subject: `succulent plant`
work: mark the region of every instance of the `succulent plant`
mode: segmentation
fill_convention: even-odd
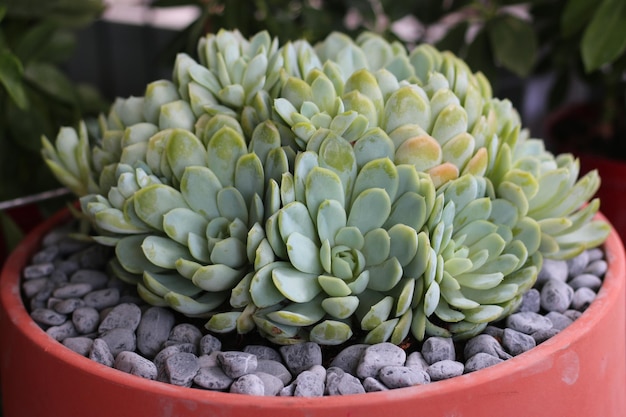
[[[579,179],[578,161],[571,155],[554,156],[544,149],[542,140],[530,139],[510,101],[494,98],[488,81],[455,56],[422,44],[411,51],[368,32],[354,40],[336,32],[314,47],[301,39],[281,46],[264,31],[247,40],[237,32],[222,31],[203,38],[198,45],[199,62],[182,53],[177,58],[172,79],[149,83],[143,96],[117,100],[92,133],[84,126],[61,129],[54,143],[43,138],[43,155],[56,177],[80,196],[82,212],[93,222],[97,242],[116,247],[111,269],[119,278],[137,285],[139,295],[152,304],[170,307],[189,316],[208,318],[206,328],[216,333],[257,331],[275,343],[288,344],[310,340],[325,344],[339,344],[355,339],[371,343],[386,341],[400,344],[409,334],[420,341],[429,335],[463,338],[479,333],[487,324],[514,311],[524,293],[533,285],[545,257],[565,259],[604,242],[610,226],[593,218],[600,205],[591,199],[600,184],[595,171]]]

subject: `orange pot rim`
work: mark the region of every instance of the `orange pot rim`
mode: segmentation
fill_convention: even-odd
[[[446,380],[420,386],[357,395],[316,397],[254,397],[254,405],[259,408],[267,407],[273,409],[306,408],[311,410],[345,408],[351,403],[364,407],[384,401],[405,401],[410,398],[445,396],[451,392],[485,384],[497,384],[500,379],[517,372],[534,373],[546,367],[544,358],[566,350],[576,339],[584,338],[598,321],[602,320],[606,311],[623,294],[626,272],[624,246],[613,228],[604,245],[606,260],[610,264],[602,285],[595,300],[576,321],[558,334],[529,351],[492,367]],[[201,401],[232,406],[242,401],[242,395],[176,386],[170,384],[144,379],[97,363],[72,351],[47,335],[30,317],[23,304],[20,292],[21,270],[40,245],[40,238],[56,225],[71,218],[67,210],[63,210],[34,229],[13,252],[7,260],[0,276],[0,301],[12,323],[30,340],[55,359],[88,374],[110,380],[114,384],[140,390],[151,391],[155,394],[185,400]],[[601,213],[598,218],[607,221]]]

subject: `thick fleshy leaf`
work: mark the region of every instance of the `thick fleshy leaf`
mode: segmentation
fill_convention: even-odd
[[[417,252],[418,240],[416,231],[408,226],[402,224],[398,224],[391,227],[388,231],[391,243],[390,250],[390,257],[395,257],[402,266],[407,265],[415,256]]]
[[[400,144],[397,148],[394,161],[397,165],[404,164],[409,164],[414,166],[419,171],[425,171],[439,165],[442,161],[442,152],[441,145],[432,137],[428,135],[412,136]]]
[[[304,273],[292,268],[279,268],[281,267],[272,270],[272,279],[277,289],[287,298],[292,301],[300,303],[304,303],[312,300],[322,290],[317,279],[317,275]]]
[[[392,201],[395,199],[399,184],[399,176],[395,166],[390,159],[384,158],[370,161],[362,167],[356,179],[353,191],[353,200],[364,191],[371,188],[380,188],[384,190]]]
[[[387,219],[391,211],[391,201],[385,190],[374,188],[362,192],[357,197],[351,207],[347,222],[348,226],[355,226],[364,234],[383,225]]]
[[[217,206],[221,215],[229,219],[239,219],[244,223],[248,223],[248,212],[246,203],[239,190],[233,187],[225,187],[217,193]]]
[[[395,151],[395,147],[392,140],[388,136],[382,129],[376,127],[364,133],[354,144],[354,151],[357,164],[360,167],[364,166],[367,162],[381,158],[388,158],[392,160],[394,159]]]
[[[393,297],[389,296],[385,296],[379,301],[371,304],[369,303],[370,307],[361,320],[361,328],[365,330],[372,330],[389,318],[393,307],[394,301]],[[361,306],[366,302],[363,298],[361,301]]]
[[[188,207],[181,193],[169,186],[160,184],[155,184],[142,189],[135,194],[134,199],[134,205],[135,211],[141,220],[157,230],[163,231],[163,216],[173,209],[181,207],[185,208]]]
[[[317,229],[319,238],[322,242],[327,241],[331,247],[335,245],[335,236],[340,229],[346,226],[347,220],[345,211],[341,203],[335,200],[326,200],[320,204],[317,214]]]
[[[223,186],[229,186],[234,184],[234,175],[238,159],[243,155],[247,153],[247,146],[242,136],[234,130],[228,127],[224,127],[218,131],[212,136],[207,145],[207,165],[216,175]]]
[[[176,269],[176,261],[181,258],[186,259],[192,258],[187,247],[180,244],[168,238],[152,235],[145,238],[142,243],[141,247],[146,258],[153,264],[163,268],[172,269]]]
[[[495,272],[493,273],[466,273],[455,276],[454,277],[461,286],[470,288],[479,289],[488,289],[493,288],[499,284],[504,279],[504,274],[500,272]]]
[[[342,319],[346,319],[350,317],[356,310],[359,304],[359,299],[355,296],[348,296],[344,297],[329,297],[324,299],[321,304],[322,308],[331,316],[335,318]]]
[[[214,292],[218,292],[232,289],[246,275],[247,271],[244,269],[234,269],[222,264],[217,264],[215,265],[207,265],[198,269],[193,276],[192,280],[195,285],[207,291]]]
[[[396,224],[403,224],[417,231],[421,230],[431,213],[428,212],[427,203],[424,197],[414,192],[405,193],[393,203],[390,214],[385,224],[386,227],[391,227]]]
[[[349,325],[341,321],[325,320],[312,328],[309,337],[311,341],[327,345],[338,345],[347,341],[352,337],[353,333]]]
[[[356,161],[352,147],[349,142],[338,136],[330,133],[327,138],[322,143],[319,150],[319,163],[321,167],[330,169],[336,173],[342,181],[343,187],[347,195],[351,192],[356,174]]]
[[[116,258],[124,269],[128,272],[135,274],[143,274],[144,271],[153,271],[155,272],[162,271],[162,268],[158,267],[150,262],[146,257],[141,247],[146,235],[134,235],[121,238],[115,248]]]
[[[368,288],[378,291],[389,291],[401,280],[403,271],[401,266],[397,259],[393,258],[389,258],[385,262],[368,268],[370,277]]]
[[[500,318],[504,310],[501,306],[495,305],[482,305],[479,307],[474,309],[470,309],[464,310],[465,320],[470,322],[477,323],[485,323],[497,320],[499,318]]]
[[[395,315],[400,316],[406,313],[406,311],[409,311],[413,301],[413,297],[415,290],[415,279],[411,278],[404,278],[399,285],[395,288],[399,288],[400,291],[396,299],[396,304]]]
[[[437,116],[432,129],[431,134],[442,146],[446,144],[452,138],[459,134],[467,131],[468,125],[468,119],[466,111],[459,105],[451,104],[443,109]]]
[[[139,224],[134,224],[126,217],[122,211],[114,208],[105,208],[105,209],[98,211],[94,216],[96,224],[103,229],[113,233],[126,234],[134,234],[147,232],[149,229]]]
[[[309,326],[314,324],[321,320],[326,313],[322,307],[319,301],[313,300],[306,303],[293,303],[288,305],[280,310],[268,313],[267,312],[267,317],[274,322],[286,325],[295,326]]]
[[[163,297],[171,308],[179,312],[192,317],[197,316],[201,317],[211,312],[222,304],[228,296],[228,292],[214,293],[210,292],[206,292],[197,298],[192,298],[174,292],[170,292]]]
[[[229,237],[215,243],[215,244],[211,251],[210,258],[212,263],[216,265],[223,264],[231,268],[242,268],[247,261],[246,245],[241,240],[235,237]]]
[[[316,243],[312,240],[298,232],[294,232],[289,235],[286,242],[288,255],[292,265],[301,272],[319,275],[324,271],[320,260],[320,249]]]
[[[380,264],[388,258],[391,250],[391,238],[385,229],[381,228],[377,228],[367,232],[364,236],[364,243],[362,252],[365,258],[366,265],[369,266]]]
[[[175,241],[181,244],[187,245],[190,233],[195,233],[205,230],[208,223],[203,216],[188,208],[176,208],[163,215],[163,229],[168,236]]]
[[[305,195],[306,203],[312,219],[317,219],[319,206],[324,202],[328,200],[335,200],[343,206],[345,203],[345,193],[340,178],[331,170],[319,167],[314,167],[307,176],[305,184]]]
[[[264,196],[264,171],[261,160],[254,153],[243,155],[237,162],[234,181],[235,187],[241,194],[246,202],[250,202],[255,194],[260,196]]]
[[[203,290],[196,286],[189,280],[176,273],[161,273],[149,272],[145,271],[143,275],[143,283],[149,290],[162,297],[171,291],[188,296],[193,297],[199,294]]]
[[[318,276],[318,282],[322,288],[325,293],[332,297],[344,297],[350,295],[352,292],[350,288],[347,283],[343,280],[339,278],[333,276],[323,275]]]
[[[407,310],[400,318],[397,322],[390,337],[389,342],[393,344],[399,345],[403,342],[410,332],[413,315],[413,313],[411,310]]]
[[[385,131],[390,132],[397,128],[405,124],[417,124],[426,130],[430,124],[430,107],[425,93],[419,89],[413,86],[405,86],[394,92],[386,101],[384,111],[384,122],[383,124]]]
[[[237,320],[241,315],[242,313],[238,311],[234,311],[230,312],[225,312],[216,314],[211,317],[209,321],[205,324],[205,328],[210,331],[218,333],[227,333],[235,330],[237,326]]]
[[[315,227],[306,206],[297,201],[286,205],[278,214],[278,226],[283,239],[286,241],[292,233],[297,232],[314,240],[312,241],[317,244],[317,235]]]
[[[205,166],[206,162],[206,149],[200,140],[192,133],[186,130],[180,129],[174,129],[171,134],[167,142],[166,149],[166,153],[168,162],[172,171],[178,180],[181,180],[186,167],[191,166]]]

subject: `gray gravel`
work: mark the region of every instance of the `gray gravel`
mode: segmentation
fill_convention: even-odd
[[[423,343],[411,342],[404,349],[389,343],[372,345],[354,344],[339,350],[324,348],[313,342],[287,346],[274,346],[263,341],[232,349],[233,339],[207,333],[200,324],[185,321],[169,309],[145,305],[137,295],[135,288],[107,275],[106,266],[112,255],[110,248],[71,239],[67,236],[70,227],[55,229],[43,238],[43,248],[32,257],[32,264],[24,268],[22,287],[26,305],[30,307],[31,317],[52,337],[70,349],[97,362],[140,377],[193,388],[266,396],[299,396],[350,395],[432,383],[489,367],[521,354],[554,336],[575,321],[595,298],[608,266],[600,249],[589,250],[569,261],[555,261],[546,259],[535,286],[525,294],[516,312],[500,322],[489,325],[483,333],[466,341],[453,343],[450,338],[428,337]]]

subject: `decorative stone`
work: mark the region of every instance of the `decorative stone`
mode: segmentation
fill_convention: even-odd
[[[369,377],[376,377],[381,369],[386,366],[403,366],[406,360],[406,354],[404,350],[393,344],[386,342],[369,346],[369,347],[365,349],[357,368],[356,376],[362,379]]]
[[[75,337],[79,335],[71,321],[67,321],[62,324],[57,326],[52,326],[47,329],[46,332],[49,336],[56,340],[61,342],[65,339],[69,337]]]
[[[122,351],[135,351],[136,347],[136,336],[134,330],[123,328],[115,328],[104,332],[100,337],[102,340],[106,341],[109,346],[110,350],[114,357]]]
[[[606,272],[607,272],[608,268],[608,263],[603,259],[598,259],[593,261],[588,264],[584,271],[585,274],[590,274],[597,277],[603,277]]]
[[[79,298],[68,298],[70,299],[60,300],[55,303],[53,309],[57,312],[61,314],[68,315],[73,313],[76,309],[84,306],[85,304],[83,300]]]
[[[541,306],[540,297],[540,293],[536,288],[532,288],[525,292],[522,297],[522,301],[520,305],[517,310],[517,312],[526,312],[531,311],[529,312],[539,313]]]
[[[30,265],[25,267],[23,273],[23,278],[27,280],[30,279],[45,277],[51,274],[54,269],[54,265],[49,262],[47,263],[38,264]]]
[[[45,288],[50,282],[48,277],[43,277],[22,281],[22,288],[25,298],[29,299],[35,296],[39,292]]]
[[[331,395],[348,395],[365,393],[365,389],[359,379],[340,368],[336,367],[331,367],[327,369],[326,378],[326,382],[325,386],[326,394]]]
[[[409,354],[405,362],[405,366],[418,370],[425,371],[429,365],[423,357],[420,351],[416,351]]]
[[[437,381],[451,378],[453,377],[462,375],[464,371],[464,364],[460,362],[456,361],[448,360],[444,360],[435,363],[429,366],[426,371],[430,377],[431,381]]]
[[[151,380],[155,380],[157,376],[157,369],[155,364],[149,360],[134,352],[127,351],[123,351],[116,356],[113,367],[124,372]]]
[[[430,364],[444,360],[454,360],[456,356],[454,345],[452,338],[436,337],[429,337],[425,341],[421,350],[422,355],[427,363]]]
[[[220,366],[214,366],[212,367],[200,367],[198,371],[194,377],[193,382],[200,387],[212,390],[225,390],[229,388],[233,381],[233,379],[224,373]]]
[[[465,345],[464,350],[464,354],[465,358],[469,358],[479,353],[485,353],[501,359],[507,359],[511,358],[511,355],[504,351],[499,341],[491,335],[485,334],[480,334],[468,340]]]
[[[67,347],[73,351],[83,356],[87,357],[91,350],[93,343],[93,339],[87,337],[81,336],[76,337],[68,337],[63,340],[63,345]]]
[[[265,393],[265,388],[261,379],[257,375],[251,374],[242,376],[233,382],[230,388],[230,392],[234,393],[250,395],[263,396]]]
[[[574,290],[564,282],[552,279],[545,283],[541,291],[541,305],[544,310],[551,311],[563,312],[568,309],[572,301]]]
[[[48,246],[34,254],[31,260],[33,264],[38,264],[51,263],[56,260],[59,255],[59,248],[56,246]]]
[[[179,352],[171,355],[166,358],[164,364],[164,369],[168,379],[169,383],[180,386],[190,387],[199,369],[197,357],[193,353],[183,352]]]
[[[555,328],[550,329],[537,331],[531,335],[535,341],[537,345],[549,339],[554,336],[560,332],[561,331]]]
[[[362,384],[366,392],[374,392],[387,391],[390,389],[387,387],[381,382],[375,378],[371,377],[368,377],[364,379]]]
[[[217,359],[226,375],[234,379],[239,377],[256,371],[258,362],[255,355],[248,353],[236,351],[229,351],[225,352],[219,352],[217,355]]]
[[[96,331],[98,327],[99,323],[99,313],[95,308],[91,307],[78,307],[72,314],[72,321],[78,333],[83,334],[88,334]]]
[[[164,369],[165,360],[169,357],[175,354],[180,353],[193,353],[195,357],[197,350],[195,345],[187,343],[188,344],[180,344],[169,346],[161,350],[155,357],[153,361],[159,370]]]
[[[549,312],[545,317],[549,319],[552,323],[554,328],[558,330],[563,330],[568,326],[573,323],[573,320],[561,313],[555,312]]]
[[[465,372],[472,372],[492,366],[497,364],[503,362],[503,360],[499,358],[493,356],[486,353],[480,352],[468,359],[465,364]]]
[[[143,314],[137,328],[137,347],[140,352],[150,358],[154,357],[161,349],[175,323],[175,318],[171,310],[160,307],[150,307]]]
[[[34,321],[43,325],[50,326],[61,325],[67,320],[67,316],[60,314],[53,310],[44,308],[39,308],[31,312],[31,317]]]
[[[386,386],[393,389],[426,384],[430,382],[430,377],[428,373],[404,366],[385,366],[378,372],[378,379]]]
[[[312,341],[298,344],[282,346],[279,349],[286,366],[293,375],[296,375],[303,371],[307,370],[313,366],[322,364],[322,355],[320,346]]]
[[[268,396],[276,396],[284,388],[284,384],[282,380],[273,375],[266,373],[257,371],[252,374],[258,377],[262,381],[264,389],[263,395]]]
[[[274,361],[281,362],[282,358],[279,352],[275,349],[271,347],[262,345],[248,345],[243,348],[243,352],[254,354],[258,360],[265,360],[263,359]]]
[[[553,260],[548,258],[544,258],[542,268],[539,272],[536,281],[537,285],[542,285],[549,280],[552,279],[564,282],[567,280],[568,274],[568,266],[566,262],[562,260]]]
[[[324,384],[324,379],[315,373],[310,371],[302,371],[297,377],[295,381],[295,388],[293,395],[297,397],[319,397],[323,396],[325,387]]]
[[[502,344],[506,351],[512,355],[516,356],[531,349],[536,346],[535,340],[532,336],[517,331],[509,328],[504,330],[504,335],[502,340]]]
[[[61,287],[60,287],[53,291],[53,296],[60,299],[77,298],[82,297],[92,291],[91,285],[86,283],[69,283]]]
[[[568,269],[568,274],[570,277],[574,277],[583,273],[589,262],[589,254],[587,251],[583,251],[578,255],[566,261]]]
[[[574,293],[571,305],[572,308],[579,311],[583,311],[586,310],[596,297],[596,293],[590,288],[584,287],[577,289]]]
[[[288,369],[280,362],[275,360],[265,359],[257,359],[257,365],[256,372],[261,372],[270,374],[280,379],[284,385],[288,385],[292,381],[292,376]]]
[[[118,303],[120,296],[119,290],[116,288],[107,288],[105,289],[93,291],[83,297],[85,302],[86,306],[101,310],[105,308],[114,306]]]
[[[371,345],[365,344],[356,344],[347,347],[341,350],[330,363],[330,367],[337,367],[355,376],[357,372],[357,367],[365,350]]]
[[[107,342],[101,338],[94,339],[88,358],[106,366],[112,367],[114,362],[114,357],[111,351]]]
[[[216,337],[212,335],[208,334],[202,337],[199,342],[199,350],[201,354],[206,355],[216,352],[221,351],[222,347],[222,342]]]
[[[576,290],[585,287],[594,291],[596,291],[600,288],[602,284],[602,280],[596,275],[588,273],[584,273],[575,277],[568,282],[569,286]]]
[[[182,324],[175,325],[170,332],[168,339],[168,342],[181,343],[190,343],[195,345],[199,344],[200,340],[203,336],[199,328],[189,323],[180,323]]]
[[[506,326],[510,328],[526,334],[531,334],[538,331],[552,328],[552,322],[547,318],[539,314],[531,312],[522,312],[518,313],[515,313],[509,316],[506,320]]]
[[[119,328],[129,329],[134,332],[137,328],[141,320],[141,310],[137,305],[130,303],[122,303],[124,304],[119,304],[109,311],[101,322],[98,328],[98,332],[105,332],[112,329]]]

